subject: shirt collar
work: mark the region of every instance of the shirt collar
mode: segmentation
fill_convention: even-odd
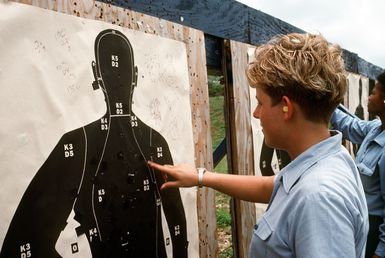
[[[312,146],[302,153],[295,159],[289,163],[286,167],[283,168],[279,174],[277,179],[282,181],[285,192],[288,193],[294,185],[307,170],[321,159],[325,157],[333,154],[339,151],[341,147],[342,135],[339,131],[330,131],[331,137],[328,138]]]
[[[385,130],[382,130],[382,125],[379,125],[381,126],[377,129],[381,132],[375,137],[374,141],[378,143],[381,147],[384,147],[385,145]]]

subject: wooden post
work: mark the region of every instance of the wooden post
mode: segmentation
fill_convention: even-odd
[[[252,138],[249,87],[245,73],[248,64],[247,57],[247,51],[248,45],[246,44],[233,41],[228,41],[225,45],[224,63],[226,87],[226,103],[228,107],[228,117],[227,122],[229,145],[228,152],[231,157],[231,169],[234,174],[245,175],[254,175],[253,143]],[[234,200],[233,213],[234,228],[233,240],[236,256],[242,258],[247,256],[253,228],[256,222],[255,208],[255,204],[238,200]]]

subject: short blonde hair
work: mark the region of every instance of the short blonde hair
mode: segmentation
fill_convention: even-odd
[[[279,36],[274,38],[267,43],[259,47],[255,51],[255,61],[251,63],[247,72],[247,76],[251,87],[260,88],[273,99],[273,105],[279,103],[283,96],[287,96],[300,105],[306,118],[312,121],[319,122],[328,122],[332,113],[338,104],[342,102],[347,86],[346,72],[341,54],[341,48],[337,45],[329,44],[322,35],[292,33],[287,35]]]

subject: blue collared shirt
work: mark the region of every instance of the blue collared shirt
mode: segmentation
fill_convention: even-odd
[[[273,194],[266,212],[255,227],[250,247],[249,258],[301,257],[323,257],[328,258],[339,257],[364,257],[368,226],[368,219],[367,206],[363,189],[355,164],[348,152],[341,145],[342,133],[331,132],[335,135],[311,147],[300,155],[289,164],[276,176]]]
[[[366,121],[355,118],[337,109],[334,113],[331,120],[333,127],[343,133],[343,136],[352,142],[361,145],[356,155],[355,161],[361,176],[362,183],[364,188],[368,206],[369,214],[383,217],[384,221],[379,227],[380,233],[380,241],[375,252],[378,256],[383,257],[385,256],[385,131],[383,131],[381,121],[377,119],[370,121]]]

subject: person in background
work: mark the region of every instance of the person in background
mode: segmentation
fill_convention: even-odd
[[[254,61],[247,70],[247,75],[250,85],[256,88],[257,105],[252,116],[260,120],[266,143],[269,147],[287,151],[292,161],[277,175],[269,176],[250,176],[227,174],[218,174],[186,164],[174,165],[160,165],[149,161],[149,166],[158,171],[168,180],[160,188],[203,186],[209,187],[239,199],[251,202],[269,203],[267,210],[254,229],[249,251],[249,258],[266,257],[270,258],[281,257],[328,257],[364,257],[366,239],[368,230],[368,221],[367,206],[361,181],[355,164],[351,157],[341,144],[342,136],[338,131],[329,131],[329,121],[332,113],[342,100],[346,90],[346,74],[339,46],[329,44],[322,35],[304,34],[293,33],[276,37],[256,49]]]
[[[371,121],[365,121],[353,116],[342,106],[336,109],[332,116],[331,123],[334,129],[341,131],[344,137],[354,144],[361,144],[356,156],[355,162],[359,170],[365,193],[369,212],[369,231],[366,249],[366,258],[370,258],[385,257],[385,161],[385,71],[378,76],[374,87],[368,98],[368,112],[373,115],[379,118]]]

